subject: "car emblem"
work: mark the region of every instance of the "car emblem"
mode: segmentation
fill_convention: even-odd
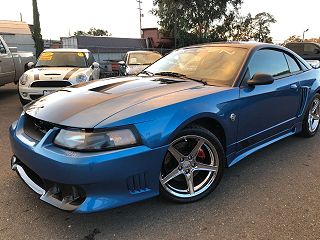
[[[233,123],[236,119],[236,114],[232,113],[230,116],[230,119]]]

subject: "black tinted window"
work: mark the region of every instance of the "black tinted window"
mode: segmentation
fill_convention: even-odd
[[[6,53],[6,50],[2,42],[0,40],[0,54],[2,54]]]
[[[279,51],[271,50],[259,50],[259,51],[255,53],[250,62],[248,68],[249,75],[251,79],[255,74],[260,73],[272,75],[273,77],[277,77],[290,73],[288,65],[283,53]]]
[[[311,53],[315,53],[316,49],[320,49],[319,48],[317,45],[309,43],[305,44],[304,45],[304,52]]]
[[[290,56],[286,54],[285,55],[285,56],[289,66],[290,72],[293,73],[297,72],[301,70],[297,62]]]

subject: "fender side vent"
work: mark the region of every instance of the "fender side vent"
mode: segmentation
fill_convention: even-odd
[[[127,180],[127,185],[128,189],[131,194],[137,194],[149,191],[151,190],[148,188],[147,179],[147,173],[141,173],[128,177]]]
[[[300,107],[298,113],[298,117],[302,116],[303,113],[305,109],[308,97],[309,89],[308,87],[301,87],[301,96]]]

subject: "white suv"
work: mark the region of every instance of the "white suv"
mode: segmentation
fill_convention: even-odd
[[[32,63],[28,63],[29,70],[24,73],[20,78],[18,87],[19,89],[20,100],[23,105],[44,95],[50,94],[52,92],[68,86],[92,80],[99,79],[100,75],[100,69],[99,64],[95,62],[92,53],[86,49],[47,49],[41,53],[36,64]]]

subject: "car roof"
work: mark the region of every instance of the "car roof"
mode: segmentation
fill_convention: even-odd
[[[187,50],[187,48],[206,47],[213,47],[217,46],[230,47],[235,47],[248,49],[263,48],[269,48],[267,47],[274,48],[282,48],[281,46],[273,44],[268,43],[264,43],[252,41],[243,42],[241,41],[229,41],[225,42],[219,42],[207,43],[189,46],[190,47],[185,47]]]
[[[61,48],[57,49],[46,49],[42,52],[89,52],[89,50],[87,49],[80,49],[64,48]]]

